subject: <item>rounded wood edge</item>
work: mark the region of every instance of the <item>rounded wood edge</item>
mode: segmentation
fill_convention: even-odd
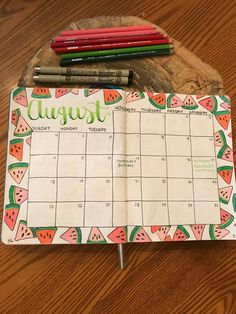
[[[223,81],[218,72],[187,49],[178,41],[172,38],[175,53],[170,56],[155,57],[147,58],[126,60],[113,62],[105,62],[81,65],[81,67],[100,68],[129,68],[135,72],[132,86],[123,88],[127,90],[150,90],[155,91],[197,94],[224,94]],[[158,29],[163,32],[165,31],[155,24],[135,16],[101,16],[94,18],[86,18],[71,23],[64,29],[84,29],[102,27],[144,24],[148,23],[153,25]],[[29,87],[34,86],[33,77],[34,66],[41,64],[46,65],[59,65],[59,58],[50,47],[50,42],[47,42],[24,67],[18,86],[25,86]],[[81,84],[76,86],[82,88],[87,86]],[[51,36],[53,37],[60,32]]]

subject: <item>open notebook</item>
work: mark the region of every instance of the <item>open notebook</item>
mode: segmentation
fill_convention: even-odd
[[[126,92],[122,90],[71,89],[65,88],[27,88],[19,87],[12,92],[10,103],[9,137],[2,232],[2,241],[7,244],[51,244],[112,243],[193,240],[209,240],[232,239],[236,237],[235,219],[236,200],[231,128],[230,99],[226,96],[197,96],[155,93]]]

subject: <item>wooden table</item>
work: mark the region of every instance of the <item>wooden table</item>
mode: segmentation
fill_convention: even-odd
[[[140,245],[131,244],[125,246],[126,267],[124,271],[119,270],[116,250],[117,246],[4,246],[0,245],[0,313],[83,313],[232,313],[236,313],[236,242],[212,242],[156,243]],[[236,104],[236,60],[235,56],[236,46],[236,1],[200,1],[196,0],[162,1],[129,1],[125,0],[117,1],[103,0],[89,1],[85,0],[57,1],[4,1],[0,1],[0,34],[1,50],[0,81],[1,85],[0,96],[1,101],[0,154],[0,184],[1,208],[3,201],[7,131],[8,119],[8,94],[18,81],[24,66],[51,35],[74,20],[99,15],[136,15],[157,24],[219,72],[224,80],[224,88],[227,94],[231,96],[232,102]],[[236,113],[233,106],[233,130],[236,128]]]

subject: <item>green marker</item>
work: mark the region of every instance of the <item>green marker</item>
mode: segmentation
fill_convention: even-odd
[[[65,66],[77,64],[90,63],[97,62],[112,61],[130,59],[136,58],[147,57],[164,56],[173,54],[173,50],[167,49],[159,51],[146,51],[140,52],[126,53],[110,55],[98,56],[83,57],[71,59],[65,59],[60,61],[60,66]]]
[[[173,49],[173,45],[168,44],[164,44],[162,45],[143,46],[141,47],[131,47],[127,48],[113,49],[105,50],[91,51],[76,53],[62,54],[61,56],[62,60],[78,58],[83,57],[95,56],[112,55],[127,53],[143,52],[150,51],[160,51],[169,49]]]

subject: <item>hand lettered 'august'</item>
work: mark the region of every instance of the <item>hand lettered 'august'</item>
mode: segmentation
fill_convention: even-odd
[[[44,119],[60,119],[60,125],[66,125],[69,119],[72,120],[84,120],[87,124],[91,124],[95,121],[104,122],[111,113],[105,112],[108,108],[101,107],[100,102],[98,101],[84,105],[80,106],[79,105],[73,106],[64,106],[56,107],[50,106],[50,107],[43,104],[42,100],[31,100],[28,106],[28,110],[27,112],[29,119],[33,120]]]

